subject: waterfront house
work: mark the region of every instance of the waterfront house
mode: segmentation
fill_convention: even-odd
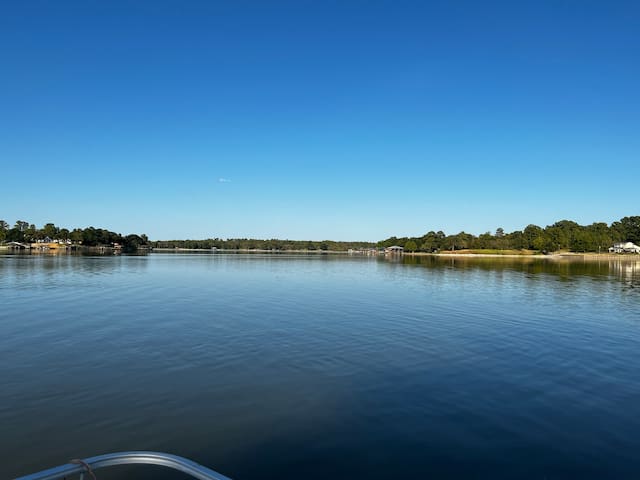
[[[390,254],[399,254],[403,253],[403,247],[399,246],[391,246],[385,248],[385,253]]]
[[[636,245],[631,242],[620,242],[615,244],[607,250],[611,253],[640,253],[640,246]]]
[[[31,249],[42,251],[52,250],[65,249],[71,245],[71,241],[67,240],[53,239],[47,236],[43,239],[39,239],[35,242],[30,244]]]

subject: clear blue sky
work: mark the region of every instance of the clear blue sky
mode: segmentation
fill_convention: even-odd
[[[392,236],[421,235],[430,229],[478,234],[501,227],[508,231],[569,219],[586,224],[640,214],[640,3],[635,1],[441,1],[331,1],[253,2],[173,1],[55,1],[3,2],[0,6],[0,95],[1,219],[70,227],[102,227],[121,233],[147,233],[151,239],[226,237],[357,240],[377,240]]]

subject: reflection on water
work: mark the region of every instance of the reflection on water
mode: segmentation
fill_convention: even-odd
[[[640,379],[639,262],[527,259],[415,257],[379,258],[320,255],[146,255],[100,257],[28,255],[0,255],[0,450],[9,461],[0,463],[0,477],[9,478],[76,458],[117,450],[144,449],[168,451],[191,457],[237,479],[291,478],[388,478],[396,476],[446,478],[636,478],[640,477]],[[157,471],[136,473],[135,477],[158,478]]]
[[[611,261],[609,264],[610,271],[620,279],[627,283],[631,286],[640,288],[640,261]]]
[[[612,275],[633,283],[640,283],[640,259],[631,258],[611,259],[584,258],[579,256],[575,258],[552,258],[548,259],[536,257],[505,257],[435,256],[411,256],[407,255],[390,260],[405,265],[419,265],[429,268],[440,268],[449,267],[464,270],[474,270],[497,271],[510,270],[534,275],[536,274],[553,275],[564,278],[575,276],[586,276],[596,278]]]

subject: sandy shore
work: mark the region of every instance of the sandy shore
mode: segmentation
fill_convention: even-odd
[[[462,252],[458,253],[452,252],[430,253],[420,252],[409,253],[405,252],[404,255],[409,256],[430,256],[456,258],[499,258],[557,260],[574,260],[597,261],[606,260],[635,261],[640,262],[640,254],[635,254],[585,253],[554,253],[545,255],[541,254],[512,254],[466,253]]]

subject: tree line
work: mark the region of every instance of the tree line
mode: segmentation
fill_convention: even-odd
[[[580,252],[597,252],[606,251],[613,243],[629,241],[640,245],[640,216],[627,216],[609,225],[603,222],[584,226],[569,220],[562,220],[543,228],[532,223],[522,230],[507,233],[499,227],[494,234],[487,232],[476,236],[463,231],[454,235],[447,235],[442,231],[430,231],[419,237],[392,237],[378,242],[377,247],[402,246],[407,251],[434,252],[446,250],[529,250],[543,252],[563,251]]]
[[[285,251],[290,250],[325,251],[345,251],[352,249],[382,248],[396,245],[404,247],[405,251],[431,252],[468,249],[479,250],[525,250],[548,252],[564,250],[575,252],[595,252],[606,251],[614,242],[629,241],[640,245],[640,216],[628,216],[609,224],[602,222],[584,226],[569,220],[562,220],[544,228],[531,224],[522,230],[507,233],[500,227],[493,233],[487,232],[477,236],[463,231],[454,235],[448,235],[441,231],[430,231],[419,237],[391,237],[376,243],[368,242],[292,240],[270,239],[265,240],[241,238],[231,239],[212,238],[201,240],[180,240],[150,241],[146,235],[131,234],[126,236],[100,228],[89,227],[70,230],[48,223],[41,228],[22,220],[17,221],[12,228],[5,220],[0,220],[0,243],[13,241],[29,243],[48,238],[55,240],[69,241],[75,244],[86,246],[122,245],[124,250],[133,251],[139,247],[200,249],[255,250]]]
[[[19,220],[11,227],[5,220],[0,220],[0,242],[33,243],[47,239],[54,241],[72,242],[70,243],[89,247],[102,246],[112,246],[119,243],[125,251],[136,251],[139,247],[148,245],[149,241],[146,235],[129,234],[125,236],[102,228],[95,228],[91,226],[83,229],[77,228],[70,230],[66,228],[61,228],[52,223],[48,223],[41,228],[37,228],[35,224]]]
[[[236,250],[257,250],[280,251],[305,250],[306,251],[346,251],[350,249],[354,249],[375,248],[376,244],[372,242],[357,242],[322,240],[324,241],[266,239],[268,240],[242,238],[228,239],[213,238],[202,240],[178,240],[156,241],[150,243],[155,248],[217,249]]]

